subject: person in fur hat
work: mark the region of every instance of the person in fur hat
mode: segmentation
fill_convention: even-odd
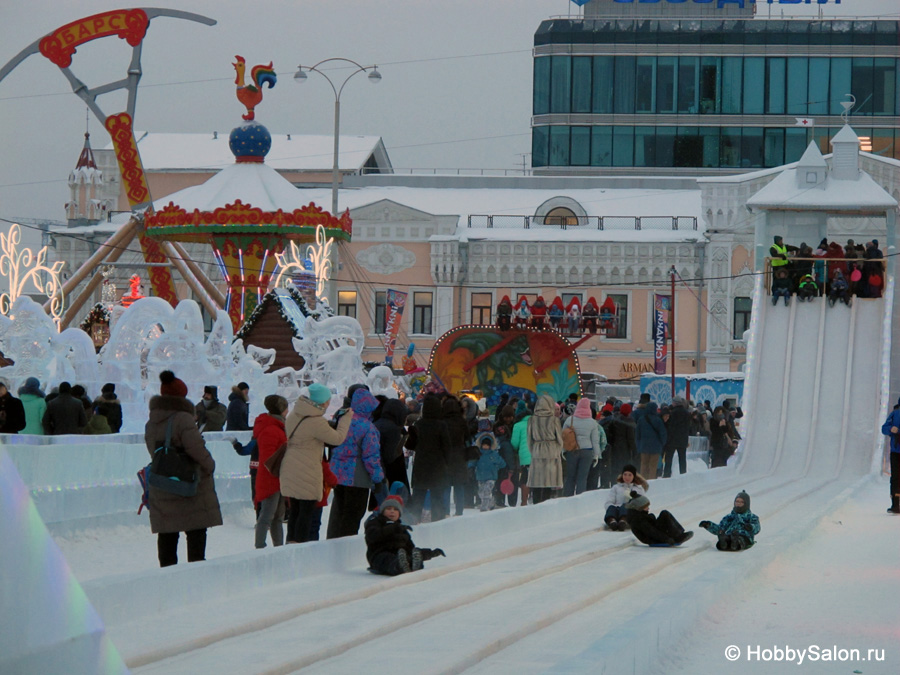
[[[749,548],[755,543],[754,536],[760,532],[760,523],[758,517],[750,511],[750,497],[743,489],[735,498],[732,512],[727,515],[717,524],[707,520],[701,521],[698,526],[719,537],[716,549],[726,551],[739,551]]]
[[[693,531],[686,531],[672,514],[666,510],[661,511],[658,517],[650,513],[650,501],[646,495],[641,495],[636,491],[632,491],[632,498],[625,504],[628,511],[628,520],[633,534],[641,542],[651,546],[678,546],[693,537]]]
[[[645,495],[649,488],[649,484],[638,472],[635,466],[627,463],[623,468],[615,483],[609,490],[609,494],[606,504],[605,522],[611,531],[623,531],[628,529],[627,512],[626,505],[632,494]]]
[[[389,495],[375,512],[366,520],[364,528],[367,548],[366,555],[371,573],[391,576],[421,570],[424,562],[438,556],[446,556],[442,549],[421,549],[415,547],[410,535],[412,528],[402,522],[403,499],[396,495]]]

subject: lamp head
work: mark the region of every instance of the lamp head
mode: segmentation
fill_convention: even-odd
[[[303,69],[303,67],[298,65],[298,71],[294,74],[293,78],[296,83],[303,83],[307,81],[308,77],[306,73]]]
[[[368,77],[369,81],[375,84],[379,83],[382,79],[382,75],[380,73],[377,69],[377,66],[373,66],[372,70],[369,72]]]

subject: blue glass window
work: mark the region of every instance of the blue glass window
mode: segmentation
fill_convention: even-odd
[[[766,128],[764,132],[765,136],[764,143],[764,165],[767,167],[774,167],[784,164],[784,154],[785,130],[780,128]]]
[[[660,113],[672,113],[676,112],[675,105],[675,94],[678,84],[676,70],[676,65],[677,61],[676,57],[664,57],[660,56],[657,61],[656,96],[656,111]]]
[[[813,115],[823,115],[828,114],[829,106],[829,95],[830,59],[817,57],[809,59],[809,77],[808,114]]]
[[[764,113],[765,91],[765,59],[760,57],[750,57],[744,58],[743,79],[743,114],[760,114]]]
[[[738,114],[741,112],[742,92],[742,59],[738,57],[724,57],[722,60],[722,72],[721,79],[722,97],[721,112],[725,114]]]
[[[635,166],[656,166],[655,127],[636,127],[634,130],[634,162]]]
[[[571,128],[571,139],[570,162],[571,166],[588,166],[590,163],[591,127],[585,126],[575,126]]]
[[[539,57],[534,60],[533,104],[533,114],[537,115],[549,113],[550,69],[550,57]]]
[[[677,127],[677,135],[674,145],[673,166],[678,167],[698,167],[702,166],[703,158],[702,141],[697,127]]]
[[[615,59],[615,86],[614,111],[619,114],[624,113],[626,114],[634,112],[635,89],[635,57],[629,56],[617,56]]]
[[[608,114],[613,112],[613,56],[594,56],[593,61],[594,66],[593,81],[592,108],[594,113],[601,114]]]
[[[591,93],[592,57],[577,56],[572,58],[572,107],[571,109],[573,113],[591,113]]]
[[[741,149],[741,168],[755,168],[763,166],[763,129],[758,127],[752,128],[745,127],[742,132]]]
[[[839,102],[846,100],[846,95],[851,93],[851,59],[847,58],[833,58],[831,64],[829,102],[829,111],[831,115],[840,115],[843,110]]]
[[[740,167],[741,143],[741,128],[737,128],[723,127],[720,132],[720,166],[725,167]]]
[[[613,166],[634,166],[634,131],[632,127],[615,127],[613,130]]]
[[[701,127],[699,133],[702,143],[702,166],[711,168],[719,166],[720,150],[720,129],[717,127]]]
[[[700,114],[714,114],[719,112],[721,108],[720,73],[720,67],[721,59],[718,57],[703,57],[701,60],[700,73]]]
[[[551,166],[568,166],[570,157],[569,150],[569,127],[565,126],[552,126],[550,129],[549,160],[548,164]]]
[[[532,167],[539,167],[547,166],[548,160],[549,126],[535,126],[532,131]]]
[[[895,115],[896,83],[896,60],[888,58],[875,58],[873,72],[873,114],[878,115]]]
[[[594,126],[591,131],[592,138],[591,143],[591,166],[611,166],[613,149],[612,142],[612,127]]]
[[[550,113],[566,113],[570,111],[571,85],[571,58],[568,56],[551,56],[551,66]]]
[[[676,136],[676,127],[657,127],[656,132],[656,166],[669,167],[674,165],[675,158],[674,156]]]
[[[807,115],[808,87],[808,64],[806,58],[788,58],[787,63],[787,113],[793,115]]]
[[[656,86],[655,77],[656,63],[657,59],[654,57],[638,57],[636,65],[636,78],[635,91],[636,95],[635,104],[635,112],[640,113],[652,113],[656,112],[655,103],[655,94]]]
[[[678,80],[677,95],[678,99],[677,112],[682,113],[696,114],[699,109],[698,105],[699,81],[699,57],[680,57],[678,61]]]
[[[785,111],[785,93],[786,71],[786,63],[784,58],[767,58],[767,90],[766,113],[771,114],[783,114]]]
[[[856,105],[852,110],[852,114],[859,115],[871,115],[873,110],[872,94],[873,90],[873,58],[852,58],[851,85],[851,92],[856,99]]]

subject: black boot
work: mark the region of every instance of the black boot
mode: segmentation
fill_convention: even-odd
[[[887,511],[888,513],[895,514],[900,514],[900,495],[893,495],[892,498],[892,503],[891,507]]]
[[[397,554],[398,564],[400,568],[402,573],[407,573],[411,571],[411,567],[409,558],[405,549],[400,549]]]
[[[618,521],[614,518],[608,518],[606,521],[608,528],[613,531],[619,531]]]
[[[716,546],[717,550],[724,551],[730,550],[730,538],[726,535],[720,534],[717,541]]]

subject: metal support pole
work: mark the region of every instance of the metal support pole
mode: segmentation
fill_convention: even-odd
[[[670,271],[671,287],[671,299],[670,322],[671,344],[671,394],[674,399],[676,390],[675,375],[675,267],[673,265]]]

